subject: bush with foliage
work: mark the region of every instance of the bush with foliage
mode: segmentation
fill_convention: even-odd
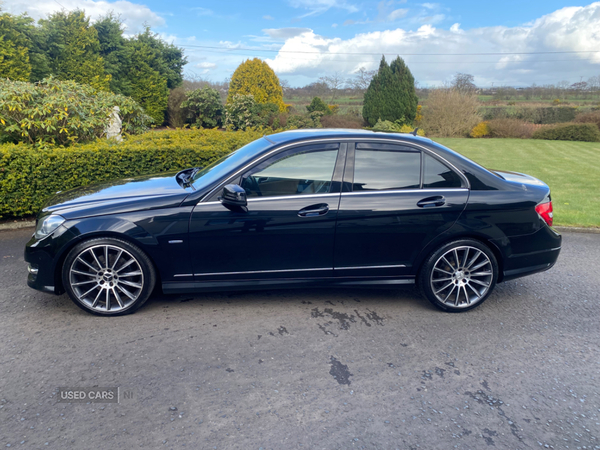
[[[206,128],[213,128],[222,126],[225,112],[218,91],[206,85],[205,87],[186,93],[187,98],[180,106],[189,110],[196,126]]]
[[[490,135],[490,130],[487,121],[483,121],[478,124],[474,127],[473,128],[470,133],[470,137],[475,138],[489,137]]]
[[[481,121],[481,117],[478,113],[479,103],[475,94],[466,93],[462,93],[454,89],[435,89],[430,92],[427,102],[423,110],[423,119],[421,123],[431,136],[442,137],[464,137],[468,136],[473,127]]]
[[[228,130],[245,130],[248,128],[254,128],[257,124],[257,119],[255,115],[256,102],[253,95],[244,95],[238,94],[230,98],[225,107],[225,125]]]
[[[207,129],[154,131],[137,136],[126,136],[123,142],[108,140],[98,140],[92,143],[75,145],[71,147],[37,148],[22,144],[0,144],[0,217],[16,217],[36,213],[50,196],[56,192],[108,180],[171,171],[177,171],[189,167],[205,166],[248,143],[261,137],[264,133],[255,131],[239,132],[225,132]]]
[[[360,117],[353,115],[326,115],[321,118],[321,123],[324,128],[336,128],[357,129],[362,129],[365,125],[364,120]]]
[[[549,124],[570,122],[574,120],[580,109],[574,107],[564,106],[555,107],[545,106],[509,106],[507,107],[499,106],[487,107],[479,108],[484,120],[503,119],[517,119],[537,124]]]
[[[324,116],[322,111],[316,111],[306,114],[295,114],[287,116],[286,129],[308,129],[321,128],[321,120]]]
[[[267,63],[257,58],[247,60],[238,66],[231,78],[227,100],[227,104],[233,102],[238,95],[252,95],[255,102],[259,104],[270,103],[276,104],[280,112],[286,112],[286,107],[283,101],[283,91],[279,80],[277,76]]]
[[[600,110],[596,110],[587,112],[577,115],[574,121],[574,122],[581,123],[595,123],[598,127],[600,130]]]
[[[38,83],[31,83],[19,81],[0,80],[0,137],[5,142],[22,142],[39,146],[50,145],[69,145],[79,142],[85,142],[104,136],[114,105],[119,107],[124,132],[133,134],[145,131],[152,120],[135,101],[130,98],[104,91],[97,91],[89,85],[78,84],[73,81],[60,81],[50,78]]]
[[[600,131],[597,125],[593,123],[566,123],[541,128],[534,132],[532,136],[533,139],[556,140],[576,141],[595,142],[600,142]]]
[[[371,128],[372,131],[386,132],[405,133],[414,133],[415,127],[406,124],[402,124],[399,122],[395,122],[378,120],[374,127]],[[417,131],[417,135],[421,136],[425,136],[425,131],[420,128]]]
[[[364,97],[363,115],[364,119],[370,126],[374,126],[379,120],[412,124],[416,117],[418,100],[415,92],[414,77],[402,59],[398,57],[389,66],[383,56],[379,70],[370,83]]]
[[[29,57],[29,49],[31,42],[29,37],[32,27],[33,20],[22,16],[14,16],[10,14],[4,13],[0,15],[0,78],[8,78],[12,80],[28,81],[31,73],[31,65]]]
[[[166,122],[169,127],[176,128],[180,128],[186,125],[189,112],[187,109],[182,107],[182,103],[187,99],[185,90],[182,86],[177,88],[170,90],[168,100],[166,114]]]
[[[537,125],[517,119],[511,119],[505,118],[503,119],[495,119],[488,122],[487,121],[490,137],[497,138],[512,138],[527,139],[531,138],[536,129],[537,129],[542,125]]]
[[[328,115],[333,114],[331,110],[325,102],[319,97],[314,97],[311,102],[310,105],[306,106],[306,109],[308,113],[312,113],[316,111],[319,111],[323,113],[323,115]]]

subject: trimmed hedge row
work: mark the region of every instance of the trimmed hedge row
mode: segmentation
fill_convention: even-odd
[[[153,131],[137,136],[129,136],[121,143],[105,140],[64,148],[40,149],[21,144],[6,144],[0,146],[0,217],[17,217],[37,213],[47,199],[57,192],[106,180],[143,175],[206,165],[254,140],[259,138],[265,133],[257,131],[223,132],[216,130],[174,130],[170,131]]]
[[[482,106],[480,111],[485,121],[504,118],[518,119],[537,124],[548,124],[572,122],[578,113],[586,112],[590,109],[567,106],[532,107],[524,106],[510,106],[506,107],[498,106]]]
[[[543,127],[534,132],[532,136],[533,139],[556,140],[595,142],[600,142],[600,131],[597,125],[593,123],[567,123],[565,124],[559,124],[552,126]]]

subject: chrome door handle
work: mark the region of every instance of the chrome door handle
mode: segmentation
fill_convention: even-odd
[[[320,204],[316,205],[312,205],[302,209],[298,213],[298,217],[308,217],[323,216],[329,212],[329,206],[326,204]]]
[[[442,196],[433,196],[435,197],[430,197],[423,199],[418,202],[417,201],[417,206],[424,208],[436,207],[443,206],[445,203],[445,198]]]

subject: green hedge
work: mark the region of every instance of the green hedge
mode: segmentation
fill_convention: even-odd
[[[121,143],[99,140],[93,143],[78,145],[67,148],[40,149],[22,144],[0,144],[0,217],[17,217],[37,213],[47,199],[56,192],[107,180],[183,169],[189,167],[204,166],[262,136],[263,132],[254,131],[236,132],[223,132],[216,130],[175,130],[171,131],[152,131],[141,135],[128,137]]]
[[[567,123],[541,128],[533,133],[532,137],[533,139],[556,140],[575,141],[596,142],[600,142],[600,131],[597,125],[593,123]]]
[[[535,107],[521,106],[510,106],[506,107],[498,106],[484,106],[479,109],[485,121],[504,118],[518,119],[537,124],[548,124],[572,122],[578,113],[587,112],[589,109],[566,106]]]

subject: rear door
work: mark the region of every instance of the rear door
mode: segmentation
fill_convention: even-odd
[[[338,216],[334,254],[335,275],[343,277],[368,276],[394,276],[409,275],[414,261],[422,248],[435,237],[452,226],[465,207],[469,193],[465,180],[446,164],[431,153],[407,145],[361,142],[349,144],[348,155]]]

